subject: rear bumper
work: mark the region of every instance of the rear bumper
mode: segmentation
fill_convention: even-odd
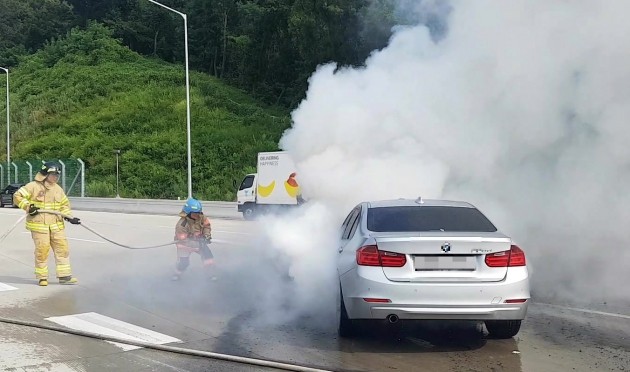
[[[523,320],[526,316],[530,294],[528,273],[526,267],[510,268],[505,279],[501,282],[473,283],[414,283],[389,281],[379,267],[360,267],[351,271],[340,277],[345,305],[350,319],[384,319],[392,313],[402,319],[471,320]],[[366,303],[365,298],[388,299],[391,303]],[[511,304],[504,303],[509,299],[529,299],[525,303]]]
[[[2,194],[1,198],[2,202],[2,204],[7,205],[13,205],[13,195],[9,195],[7,196],[6,194]]]
[[[395,314],[399,319],[418,320],[426,319],[437,320],[520,320],[525,318],[527,310],[527,303],[516,305],[505,305],[482,307],[474,306],[430,307],[402,306],[374,306],[370,308],[371,319],[386,319],[387,315]]]

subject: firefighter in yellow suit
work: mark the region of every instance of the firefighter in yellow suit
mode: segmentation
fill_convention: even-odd
[[[212,238],[211,233],[211,224],[209,219],[203,214],[202,205],[199,201],[193,198],[189,198],[186,202],[180,214],[180,218],[176,225],[175,232],[175,239],[179,242],[176,244],[177,252],[177,259],[176,270],[172,280],[179,280],[189,265],[191,253],[197,253],[202,257],[203,265],[210,273],[210,268],[214,263],[212,253],[208,246],[211,242]],[[217,278],[211,275],[209,278],[214,281]]]
[[[69,255],[69,246],[65,234],[64,219],[73,224],[80,224],[80,219],[71,216],[71,211],[69,201],[62,188],[57,184],[60,172],[60,166],[54,162],[46,162],[35,176],[35,180],[20,188],[14,195],[14,204],[28,213],[26,220],[26,228],[31,231],[32,236],[35,246],[35,274],[40,286],[48,286],[48,268],[47,263],[49,253],[52,247],[56,262],[56,273],[60,284],[77,284],[77,279],[72,276]],[[64,217],[48,213],[39,213],[40,209],[57,211],[69,217]]]

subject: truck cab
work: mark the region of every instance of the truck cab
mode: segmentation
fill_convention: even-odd
[[[238,212],[241,212],[246,220],[250,220],[254,218],[256,206],[256,196],[257,180],[258,176],[255,172],[254,174],[249,174],[245,176],[240,185],[237,192],[237,204]]]

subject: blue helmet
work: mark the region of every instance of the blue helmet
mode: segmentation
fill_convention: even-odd
[[[201,213],[202,211],[202,204],[197,200],[193,198],[189,198],[186,202],[182,210],[185,214],[196,213]]]

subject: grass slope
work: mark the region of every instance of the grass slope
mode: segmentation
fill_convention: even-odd
[[[19,66],[11,72],[12,158],[17,159],[37,159],[82,158],[87,164],[87,189],[89,196],[113,196],[115,192],[115,162],[114,149],[122,149],[120,161],[121,197],[173,198],[187,195],[186,128],[186,105],[183,66],[173,65],[142,57],[112,39],[109,31],[101,25],[93,24],[85,30],[74,30],[66,37],[48,44],[42,50],[20,62]],[[208,200],[234,200],[232,180],[254,170],[257,151],[276,151],[279,138],[290,122],[288,112],[280,108],[266,106],[239,91],[208,75],[192,72],[191,77],[191,117],[193,160],[193,192],[196,197]]]

